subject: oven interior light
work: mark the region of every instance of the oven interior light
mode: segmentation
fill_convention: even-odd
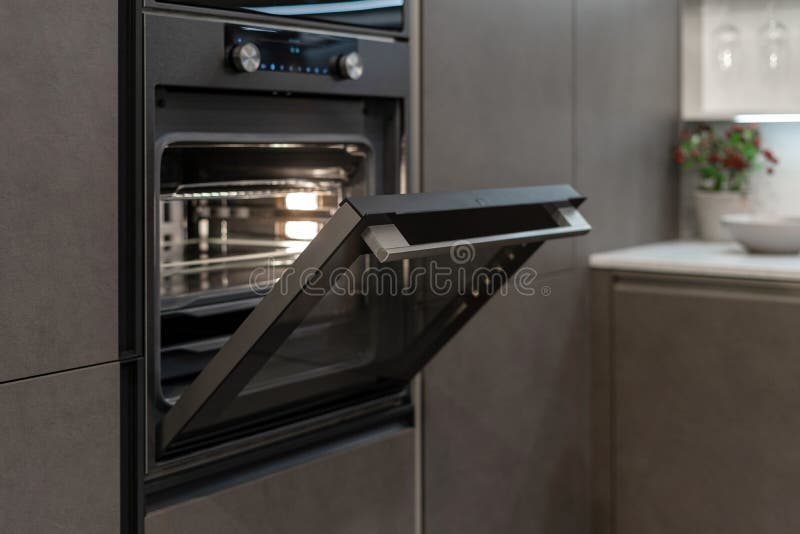
[[[317,222],[313,221],[287,221],[285,224],[285,234],[288,239],[305,240],[311,240],[318,234],[319,226]]]
[[[286,194],[285,201],[286,208],[290,210],[296,210],[311,211],[319,209],[318,195],[314,192],[291,192]]]

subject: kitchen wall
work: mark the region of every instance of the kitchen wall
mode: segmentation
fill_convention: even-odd
[[[771,176],[762,171],[754,174],[752,181],[752,200],[754,209],[765,212],[783,216],[800,217],[800,124],[794,123],[761,124],[763,145],[773,151],[779,159],[779,163]]]
[[[547,244],[530,264],[539,271],[536,297],[513,295],[493,299],[445,348],[423,375],[423,516],[426,533],[585,533],[590,531],[590,435],[588,309],[586,257],[589,252],[672,237],[677,231],[677,175],[669,157],[679,118],[679,0],[575,0],[568,2],[513,0],[492,3],[479,0],[426,0],[422,4],[422,178],[424,190],[558,183],[570,183],[589,197],[583,211],[595,229],[588,238]]]

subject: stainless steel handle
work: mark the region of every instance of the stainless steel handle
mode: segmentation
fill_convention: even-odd
[[[584,234],[590,231],[591,227],[576,208],[569,206],[555,208],[551,214],[559,226],[550,228],[480,237],[454,241],[445,241],[411,245],[396,226],[392,224],[369,226],[362,234],[362,239],[381,263],[405,259],[438,255],[447,253],[457,246],[466,242],[473,246],[494,245],[507,245],[541,241]]]

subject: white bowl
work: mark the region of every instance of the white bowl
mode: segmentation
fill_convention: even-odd
[[[763,214],[749,214],[742,213],[723,215],[721,219],[724,226],[727,227],[734,239],[740,243],[750,252],[755,253],[778,254],[797,254],[800,250],[800,218],[793,218],[779,217]]]

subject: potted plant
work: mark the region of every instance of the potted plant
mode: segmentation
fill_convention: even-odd
[[[720,222],[722,215],[748,211],[747,194],[751,172],[765,164],[770,175],[773,171],[773,167],[778,161],[770,150],[762,148],[759,128],[755,125],[732,125],[722,135],[709,126],[704,125],[682,133],[680,145],[675,149],[674,160],[686,170],[698,172],[698,182],[694,200],[700,237],[706,240],[729,240],[730,236]]]

